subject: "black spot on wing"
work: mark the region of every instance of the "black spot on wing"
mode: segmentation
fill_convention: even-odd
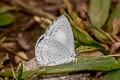
[[[42,39],[43,41],[44,37],[43,35],[39,40],[37,44],[38,45],[41,41]]]

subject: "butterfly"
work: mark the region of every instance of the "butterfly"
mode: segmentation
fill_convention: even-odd
[[[61,64],[68,63],[75,59],[76,54],[75,52],[74,39],[71,25],[68,19],[65,15],[62,15],[60,16],[54,21],[53,22],[48,28],[42,36],[40,36],[40,37],[37,41],[36,45],[35,46],[35,57],[39,65],[40,63],[40,66],[52,66]]]

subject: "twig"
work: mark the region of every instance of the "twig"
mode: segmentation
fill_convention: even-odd
[[[71,3],[70,4],[69,0],[63,0],[67,7],[69,15],[70,13],[71,15],[72,10]]]
[[[21,1],[19,0],[10,0],[12,1],[25,10],[25,11],[34,15],[42,16],[47,17],[52,20],[54,20],[56,17],[53,15],[42,10],[38,10],[34,8],[33,8],[30,6],[28,6]]]
[[[0,41],[0,45],[3,41],[4,43],[4,41],[6,38],[7,37],[3,37]]]
[[[51,23],[52,25],[52,21],[50,19],[42,17],[41,18],[37,16],[34,16],[35,21],[39,23],[42,23],[43,22],[50,25]]]
[[[113,55],[108,55],[106,56],[115,57],[120,57],[120,54],[117,54]]]
[[[113,25],[113,29],[112,34],[111,34],[114,39],[118,42],[120,42],[120,39],[117,35],[120,29],[120,19],[119,18],[115,18],[112,24]]]
[[[110,54],[113,54],[113,52],[116,52],[114,51],[120,47],[120,42],[117,42],[113,44],[110,51]]]
[[[101,29],[94,27],[95,28],[106,35],[112,42],[113,43],[117,42],[111,37],[112,36],[108,34],[108,33]]]
[[[10,63],[13,76],[16,80],[17,80],[17,79],[14,69],[12,64]]]
[[[1,47],[7,51],[17,56],[26,61],[27,61],[24,57],[17,55],[16,52],[15,53],[12,49],[4,47],[5,46],[0,45],[0,47]]]
[[[111,34],[114,39],[118,42],[120,42],[120,41],[119,37],[115,34]]]

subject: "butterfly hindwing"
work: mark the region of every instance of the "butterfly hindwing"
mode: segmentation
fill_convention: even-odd
[[[63,16],[58,17],[56,21],[53,22],[46,31],[38,40],[35,47],[35,53],[36,59],[41,66],[49,66],[56,65],[60,64],[67,63],[73,60],[74,57],[76,56],[74,48],[74,41],[72,29],[70,24],[66,16],[65,15],[61,15]]]

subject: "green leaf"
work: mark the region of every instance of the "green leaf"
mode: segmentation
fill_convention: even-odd
[[[75,40],[74,39],[74,43],[76,48],[82,46],[82,45],[79,41]]]
[[[4,42],[6,38],[7,37],[3,37],[0,41],[0,44]]]
[[[0,27],[3,26],[7,25],[13,22],[14,22],[14,18],[11,14],[5,13],[1,14],[0,15]]]
[[[86,32],[81,29],[78,30],[78,29],[73,26],[73,28],[72,26],[74,36],[76,40],[80,41],[83,45],[90,46],[103,49],[105,47],[102,46],[97,42]]]
[[[104,43],[110,39],[106,36],[106,35],[94,28],[92,28],[90,29],[94,36],[100,41]]]
[[[80,53],[93,51],[99,50],[99,48],[92,47],[88,46],[83,46],[79,47],[75,50]]]
[[[79,41],[79,43],[83,44],[81,45],[91,46],[97,48],[101,48],[100,52],[101,51],[103,54],[107,55],[105,54],[109,54],[109,52],[105,50],[103,46],[96,41],[84,30],[80,28],[77,28],[77,25],[75,25],[71,18],[65,11],[61,9],[61,14],[65,14],[69,20],[72,26],[72,28],[75,40]]]
[[[23,64],[22,62],[18,71],[17,78],[17,80],[22,80],[23,68]]]
[[[0,76],[9,77],[13,77],[13,74],[11,70],[10,70],[6,72],[0,72]],[[34,72],[36,71],[30,70],[28,71],[26,71],[22,73],[22,78],[20,79],[23,79],[27,77],[33,73]]]
[[[11,69],[12,73],[10,74],[13,74],[13,78],[16,80],[18,80],[17,77],[17,75],[16,75],[13,67],[11,63]]]
[[[0,10],[0,14],[3,13],[7,12],[8,11],[14,9],[10,7],[1,7]]]
[[[43,22],[43,24],[42,22],[40,26],[44,29],[46,30],[48,28],[48,24],[47,24]]]
[[[102,46],[97,42],[84,30],[79,28],[80,29],[76,28],[76,26],[73,22],[71,18],[65,11],[61,9],[61,14],[65,14],[69,20],[72,26],[72,28],[75,40],[79,41],[80,43],[84,45],[91,46],[98,48],[105,48]]]
[[[90,14],[89,15],[91,23],[93,26],[100,28],[103,26],[107,19],[108,18],[110,6],[111,0],[91,0],[90,3]]]
[[[23,72],[22,77],[22,79],[25,78],[34,73],[36,75],[52,74],[65,73],[71,72],[84,71],[110,71],[120,69],[120,65],[115,58],[111,57],[103,56],[105,57],[93,57],[95,58],[87,57],[79,57],[81,56],[77,57],[77,60],[73,61],[72,61],[69,63],[59,65],[53,66],[49,66],[43,67],[38,70],[30,71]],[[0,72],[0,76],[13,77],[13,75],[11,71],[9,72]]]
[[[70,72],[83,71],[109,71],[113,70],[120,69],[120,64],[114,59],[116,58],[110,57],[98,57],[94,58],[82,57],[78,57],[77,60],[73,61],[69,63],[59,65],[53,66],[47,66],[40,69],[39,72],[37,69],[36,71],[38,75],[49,74],[66,73]]]
[[[0,76],[9,77],[13,77],[12,71],[10,70],[6,72],[0,72]]]
[[[113,10],[107,23],[106,29],[108,32],[112,32],[112,24],[114,19],[116,18],[120,18],[120,3],[119,3],[114,10]]]
[[[120,80],[120,70],[117,70],[109,72],[104,76],[104,80]]]
[[[22,76],[22,80],[23,79],[27,77],[33,73],[34,72],[36,71],[34,70],[31,70],[23,72]]]

